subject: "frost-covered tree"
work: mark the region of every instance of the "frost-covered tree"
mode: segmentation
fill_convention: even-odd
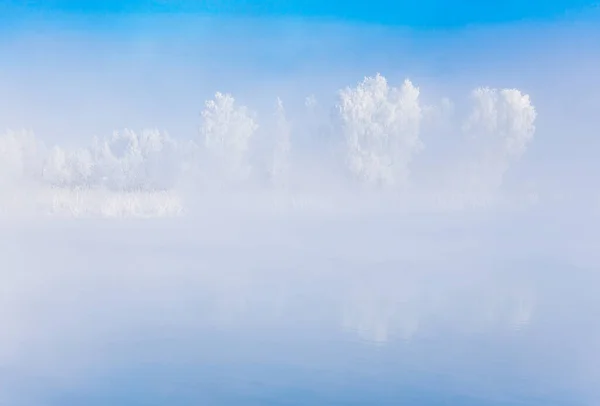
[[[473,91],[474,108],[466,124],[465,128],[470,131],[474,131],[480,136],[484,136],[494,140],[497,147],[507,156],[511,158],[518,158],[526,151],[528,144],[532,141],[535,131],[536,110],[531,103],[529,95],[521,93],[518,89],[504,89],[500,90],[487,88],[478,88]]]
[[[45,160],[42,175],[44,181],[56,186],[68,187],[79,186],[84,186],[88,183],[93,172],[94,166],[91,153],[88,149],[79,149],[71,151],[55,146],[49,153]]]
[[[367,77],[354,88],[346,88],[340,92],[337,108],[346,145],[348,166],[351,172],[360,179],[369,183],[387,185],[406,184],[409,174],[409,165],[413,156],[424,146],[419,137],[419,133],[422,114],[419,102],[419,90],[407,79],[400,88],[390,87],[383,76],[379,74],[373,77]]]
[[[251,167],[248,161],[248,156],[251,140],[258,127],[255,119],[245,106],[238,106],[231,95],[217,92],[214,99],[206,102],[204,110],[201,114],[202,122],[200,131],[208,157],[211,171],[218,171],[218,174],[226,179],[233,180],[245,179],[249,176]]]
[[[45,159],[42,175],[44,180],[54,186],[67,187],[88,187],[92,188],[101,187],[113,190],[123,191],[132,190],[163,190],[172,187],[177,180],[180,165],[178,144],[166,134],[162,133],[157,130],[144,130],[139,133],[127,130],[113,133],[111,137],[101,139],[95,138],[89,148],[73,150],[68,150],[58,147],[54,147]]]
[[[115,132],[111,138],[95,141],[91,151],[95,161],[95,170],[94,177],[96,182],[113,189],[130,189],[147,190],[164,189],[173,186],[179,173],[178,144],[165,133],[155,130],[143,130],[140,134],[130,130],[125,130],[121,132]]]
[[[8,131],[0,137],[0,184],[12,184],[26,180],[36,180],[39,176],[41,170],[40,165],[41,160],[40,158],[43,154],[44,146],[35,137],[33,133],[25,131],[16,132],[14,131]]]
[[[291,126],[286,117],[285,110],[282,101],[278,97],[277,101],[275,117],[275,141],[272,166],[271,169],[271,177],[272,183],[276,186],[284,186],[287,182],[289,178],[291,142]]]
[[[518,159],[525,153],[535,134],[535,121],[537,114],[529,96],[516,89],[504,89],[500,90],[485,87],[475,89],[472,94],[474,105],[473,109],[464,126],[465,131],[477,142],[483,155],[482,160],[477,167],[479,181],[487,183],[489,187],[495,188],[501,185],[503,177],[511,162]]]

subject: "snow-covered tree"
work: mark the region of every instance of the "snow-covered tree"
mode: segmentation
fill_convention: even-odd
[[[405,184],[409,176],[409,165],[413,157],[423,146],[419,136],[422,114],[419,102],[419,90],[407,79],[400,88],[390,87],[383,76],[378,74],[373,77],[367,77],[354,88],[346,88],[340,92],[337,108],[347,149],[347,161],[350,171],[360,179],[369,183],[386,185]]]
[[[88,149],[79,149],[71,151],[55,146],[48,154],[44,163],[42,174],[43,180],[53,185],[67,187],[87,185],[93,172],[94,166],[91,153]]]
[[[200,131],[208,157],[211,171],[218,171],[218,175],[230,180],[237,180],[244,179],[249,176],[251,167],[248,161],[248,156],[251,140],[258,127],[255,119],[245,106],[238,106],[231,95],[217,92],[213,100],[206,101],[205,110],[201,113],[202,121]]]
[[[8,131],[0,137],[0,184],[8,184],[18,182],[24,180],[32,180],[39,177],[41,157],[43,153],[44,147],[36,138],[33,133],[26,131],[14,132],[16,131]]]
[[[271,180],[275,186],[284,186],[289,179],[291,142],[291,126],[286,117],[285,110],[282,101],[278,97],[277,101],[275,117],[275,132],[274,136],[275,140],[273,159],[271,170]]]
[[[518,159],[525,153],[535,134],[535,122],[537,115],[535,108],[532,104],[529,96],[516,89],[495,89],[483,87],[473,90],[472,97],[474,104],[473,109],[464,126],[464,130],[468,133],[477,144],[482,154],[481,159],[477,166],[477,177],[480,183],[485,183],[490,188],[496,188],[500,186],[505,173],[511,162]]]

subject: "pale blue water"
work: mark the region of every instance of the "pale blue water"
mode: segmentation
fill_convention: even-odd
[[[440,221],[437,233],[423,221],[391,221],[382,219],[275,221],[264,219],[170,222],[61,223],[25,228],[2,241],[15,274],[2,270],[13,296],[4,296],[3,324],[9,329],[0,334],[2,394],[10,405],[366,405],[589,405],[597,400],[598,355],[600,303],[597,298],[598,274],[582,255],[569,257],[583,248],[572,226],[547,224],[543,232],[518,233],[523,221],[508,223],[496,221]]]

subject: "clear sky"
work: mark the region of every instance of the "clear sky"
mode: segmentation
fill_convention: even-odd
[[[345,1],[337,0],[211,0],[205,1],[181,0],[4,0],[0,4],[0,13],[6,19],[16,18],[35,13],[61,13],[106,16],[117,14],[176,13],[196,13],[224,15],[261,16],[283,16],[307,18],[323,18],[329,20],[342,20],[405,26],[416,28],[445,28],[511,22],[524,20],[544,21],[564,18],[573,13],[578,14],[597,7],[598,2],[593,0],[396,0]]]

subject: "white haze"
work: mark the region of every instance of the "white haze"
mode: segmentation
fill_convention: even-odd
[[[27,20],[3,31],[0,40],[0,128],[0,222],[0,404],[278,404],[297,393],[294,404],[350,404],[441,404],[451,399],[472,404],[593,404],[600,400],[596,285],[598,281],[598,150],[599,29],[585,22],[466,29],[458,32],[422,33],[387,28],[292,21],[165,17],[89,20],[85,30],[76,19],[53,23]]]
[[[315,137],[308,150],[295,152],[294,138],[304,136],[302,127],[296,131],[288,119],[282,100],[277,98],[274,115],[266,118],[263,132],[256,113],[240,103],[230,94],[216,93],[201,112],[198,136],[194,139],[176,139],[156,129],[117,131],[106,137],[92,139],[88,146],[78,147],[48,146],[29,131],[8,131],[0,137],[0,152],[2,159],[2,207],[5,215],[24,214],[15,212],[22,208],[26,214],[119,215],[153,215],[143,207],[155,205],[154,215],[176,215],[195,207],[184,200],[182,193],[210,194],[217,187],[251,190],[268,196],[285,185],[289,197],[303,197],[297,193],[323,193],[322,189],[311,187],[323,176],[345,189],[368,186],[367,195],[385,191],[406,202],[424,206],[426,210],[445,208],[445,200],[460,199],[459,205],[482,204],[500,196],[503,176],[512,163],[523,156],[534,137],[536,112],[529,96],[516,89],[474,89],[471,113],[464,119],[462,143],[474,146],[466,172],[455,172],[450,185],[444,177],[454,168],[442,168],[436,189],[423,188],[410,182],[411,165],[426,146],[422,140],[421,129],[439,118],[443,106],[427,106],[420,99],[420,89],[407,79],[400,87],[394,87],[381,75],[377,74],[341,91],[326,120],[313,124],[318,128],[326,128],[325,133]],[[311,160],[312,172],[304,173],[306,160],[313,155],[326,161]],[[514,196],[521,199],[526,203],[529,196]]]
[[[541,35],[595,38],[598,30],[572,25],[503,28],[441,35],[435,41],[423,34],[384,29],[290,22],[286,25],[266,22],[241,45],[233,36],[244,29],[221,20],[199,19],[205,26],[194,30],[192,22],[178,18],[115,21],[111,35],[101,23],[88,33],[65,22],[63,28],[40,24],[39,35],[26,27],[10,33],[0,46],[12,62],[3,62],[1,125],[8,129],[0,136],[2,211],[5,215],[64,214],[79,216],[133,216],[178,215],[195,211],[199,196],[217,188],[261,195],[265,205],[282,199],[281,188],[285,185],[285,199],[323,201],[351,200],[338,193],[359,193],[410,210],[459,210],[471,208],[527,207],[533,204],[554,204],[577,191],[594,211],[598,194],[589,192],[582,178],[594,165],[593,155],[569,145],[593,142],[593,115],[583,117],[545,101],[572,97],[545,91],[564,78],[577,72],[572,66],[588,66],[596,57],[583,42],[579,53],[564,46],[553,50]],[[572,103],[585,110],[594,100],[579,96]],[[599,86],[592,76],[586,89],[573,90],[576,94],[592,92]],[[338,60],[320,54],[327,45],[340,52]],[[251,29],[259,22],[236,22]],[[338,71],[339,75],[328,84],[322,82]],[[505,41],[490,38],[494,32],[505,37]],[[271,37],[277,28],[283,30],[280,38]],[[572,59],[560,63],[561,52]],[[317,35],[326,35],[321,43],[314,42]],[[157,35],[173,28],[163,39]],[[361,52],[368,63],[356,59]],[[514,57],[512,68],[504,62]],[[559,178],[554,168],[563,167]],[[490,73],[491,62],[499,66]],[[313,86],[304,82],[314,77]],[[483,50],[488,39],[490,51]],[[510,53],[505,44],[514,44]]]

